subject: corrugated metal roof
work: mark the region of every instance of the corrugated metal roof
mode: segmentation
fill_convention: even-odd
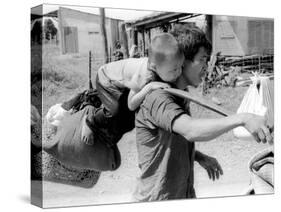
[[[140,18],[135,19],[126,21],[127,24],[135,24],[148,20],[160,17],[164,15],[171,14],[171,12],[152,12],[151,14],[144,16]]]
[[[185,13],[165,12],[155,12],[153,13],[134,20],[128,21],[125,22],[127,26],[136,28],[145,29],[153,28],[159,26],[164,23],[167,23],[179,20],[178,21],[194,17],[200,15],[200,14]]]

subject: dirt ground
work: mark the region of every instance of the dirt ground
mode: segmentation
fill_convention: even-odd
[[[118,170],[111,172],[103,172],[95,186],[91,188],[85,188],[46,181],[43,182],[44,207],[50,207],[70,206],[79,205],[106,204],[113,203],[122,203],[129,202],[136,183],[136,179],[139,173],[134,135],[134,130],[124,136],[118,145],[120,149],[122,157],[122,164]],[[253,155],[259,151],[268,147],[267,145],[256,144],[254,141],[243,141],[235,140],[229,141],[223,139],[219,139],[206,143],[195,146],[197,149],[213,157],[217,158],[223,169],[224,173],[218,181],[210,181],[205,170],[195,162],[195,187],[198,198],[225,196],[243,195],[250,182],[250,178],[248,170],[248,162]]]
[[[118,144],[122,158],[122,162],[120,168],[112,172],[102,172],[96,185],[91,188],[86,188],[47,181],[43,181],[43,207],[54,207],[82,205],[104,204],[115,203],[123,203],[130,202],[132,193],[134,189],[139,172],[137,161],[137,156],[135,138],[135,130],[125,134]],[[248,163],[251,157],[261,150],[268,148],[268,144],[259,144],[253,141],[244,141],[236,139],[231,132],[229,132],[212,141],[196,144],[196,149],[208,155],[216,158],[221,165],[224,173],[219,180],[213,181],[209,179],[206,171],[195,162],[195,187],[198,198],[243,195],[249,186],[250,180],[250,176],[248,170]],[[43,76],[43,116],[46,115],[48,108],[56,103],[62,102],[72,96],[76,93],[86,88],[87,82],[87,58],[62,58],[55,60],[52,58],[43,65],[45,73],[50,74]],[[237,88],[226,88],[214,89],[205,97],[210,99],[215,96],[222,101],[222,107],[234,112],[236,111],[242,99],[247,87],[241,87]],[[220,116],[192,103],[191,108],[191,112],[194,117],[220,117]],[[64,75],[52,75],[63,69]],[[82,69],[84,74],[77,75]],[[40,185],[38,182],[34,181],[34,184]],[[72,84],[73,79],[78,81]],[[52,57],[57,56],[55,53]],[[55,80],[54,76],[58,77]],[[56,83],[51,83],[56,80]]]

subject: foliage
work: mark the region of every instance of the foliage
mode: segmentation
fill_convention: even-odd
[[[56,34],[57,34],[57,30],[52,21],[53,20],[47,19],[46,19],[44,24],[44,28],[43,28],[45,36],[45,39],[49,40],[53,39]]]

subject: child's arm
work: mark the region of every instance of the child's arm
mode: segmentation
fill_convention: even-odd
[[[169,88],[170,86],[169,84],[161,82],[151,82],[147,84],[140,90],[138,92],[131,89],[128,98],[128,108],[132,111],[136,110],[140,105],[144,99],[146,95],[149,91],[154,90],[160,88]]]

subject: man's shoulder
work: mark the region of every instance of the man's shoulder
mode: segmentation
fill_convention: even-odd
[[[152,107],[156,105],[161,105],[161,104],[165,105],[169,104],[175,104],[179,106],[180,107],[184,108],[186,107],[184,99],[183,99],[179,97],[175,96],[164,89],[157,89],[148,93],[142,103],[142,105],[146,108]]]
[[[169,132],[172,132],[172,124],[174,119],[185,112],[178,98],[172,95],[167,91],[163,89],[157,89],[147,94],[137,114],[136,119],[136,127],[141,127],[148,128],[152,129],[159,128],[163,129]]]
[[[167,91],[164,89],[159,88],[159,89],[154,90],[148,93],[146,97],[150,97],[149,98],[156,96],[157,98],[157,96],[162,97],[173,97],[173,95],[172,95]]]
[[[168,100],[175,100],[175,97],[173,96],[168,92],[164,89],[157,89],[155,90],[154,90],[148,93],[145,98],[143,102],[143,104],[151,104],[153,102],[164,102]]]

